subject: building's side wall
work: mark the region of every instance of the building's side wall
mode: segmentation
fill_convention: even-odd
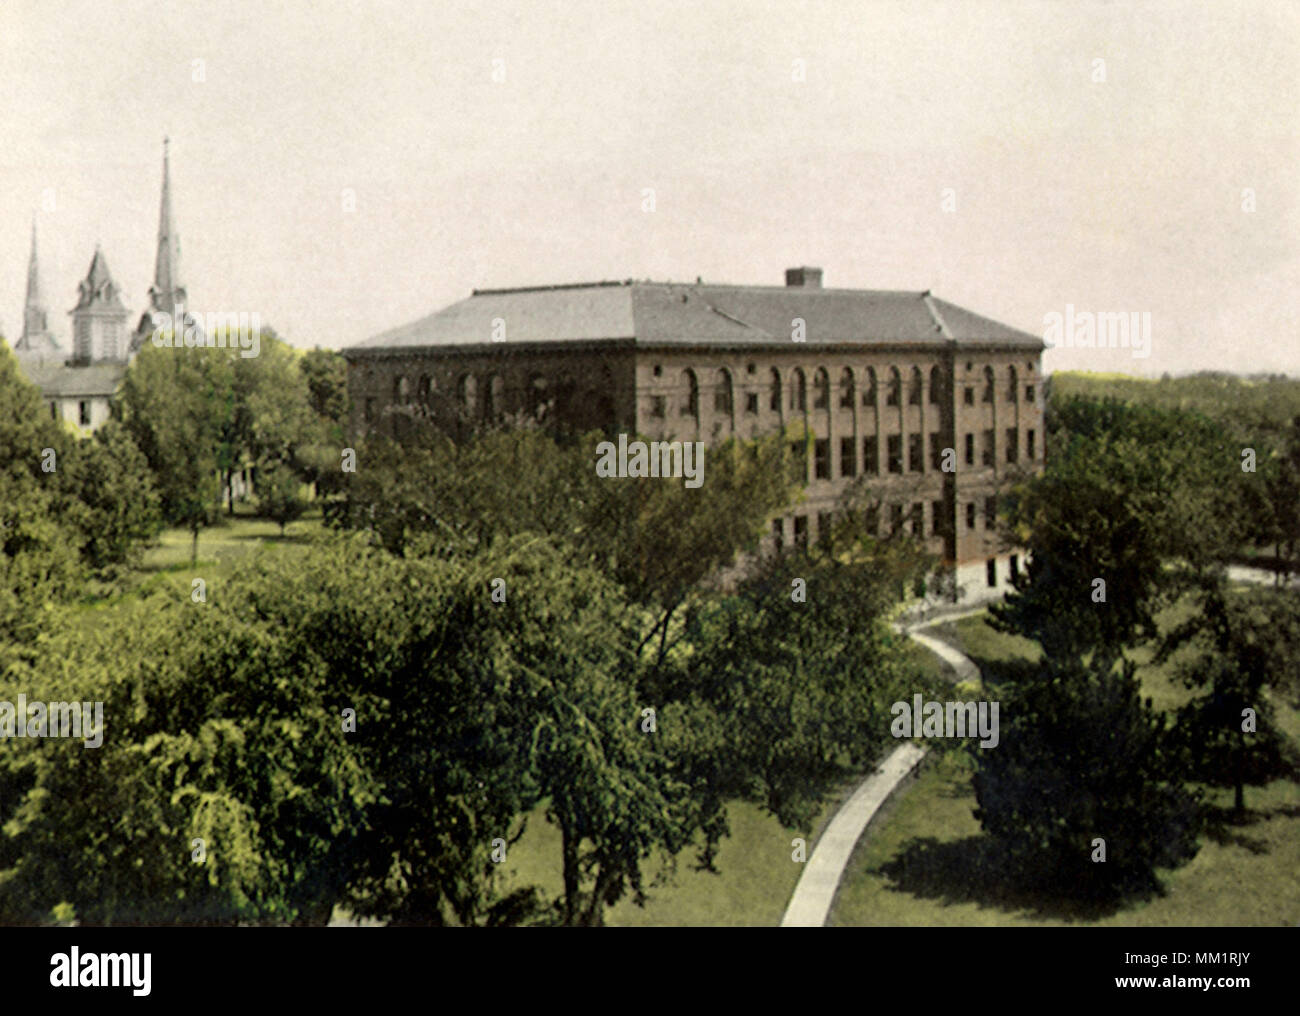
[[[525,415],[574,431],[633,428],[634,383],[630,351],[613,348],[576,350],[504,348],[466,351],[433,349],[392,352],[349,358],[349,389],[353,399],[353,433],[380,433],[397,439],[424,417],[450,432]]]
[[[636,433],[650,438],[701,441],[712,447],[735,435],[746,439],[783,431],[793,443],[806,437],[806,497],[774,523],[767,544],[816,541],[850,487],[863,482],[878,500],[878,533],[885,536],[897,519],[954,571],[969,600],[1002,594],[1008,587],[1012,556],[1023,567],[1022,553],[999,542],[996,496],[1026,470],[1041,470],[1044,448],[1040,352],[1002,348],[890,347],[843,351],[794,346],[788,349],[622,348],[612,346],[564,349],[438,349],[365,353],[348,358],[355,430],[401,437],[415,415],[426,415],[450,431],[500,416],[534,412],[544,404],[543,418],[570,429]],[[955,473],[941,469],[946,449],[955,457]],[[994,560],[994,586],[987,583],[989,559]]]
[[[46,411],[50,413],[50,406],[55,407],[52,416],[70,425],[80,433],[89,434],[107,422],[110,417],[110,397],[102,395],[49,396],[45,401]],[[89,423],[83,423],[82,409],[83,403],[89,416]]]

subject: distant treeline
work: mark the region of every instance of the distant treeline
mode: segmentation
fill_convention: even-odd
[[[1082,372],[1056,372],[1051,375],[1048,388],[1052,397],[1085,396],[1096,398],[1113,397],[1124,401],[1148,404],[1162,408],[1194,411],[1223,424],[1234,434],[1283,434],[1300,413],[1300,380],[1280,375],[1256,375],[1248,377],[1218,372],[1205,372],[1174,378],[1166,375],[1158,380],[1119,375]]]

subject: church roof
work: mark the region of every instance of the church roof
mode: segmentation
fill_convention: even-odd
[[[127,371],[126,363],[107,363],[82,366],[71,366],[47,363],[43,364],[23,364],[23,370],[29,381],[38,386],[45,397],[113,396]]]
[[[519,289],[477,290],[469,297],[428,316],[376,336],[352,348],[357,350],[460,346],[492,343],[495,328],[504,327],[508,343],[552,343],[621,340],[640,346],[783,346],[791,342],[792,320],[803,319],[807,345],[966,344],[993,344],[1042,349],[1041,337],[1010,327],[919,291],[828,289],[800,286],[743,286],[625,281]]]

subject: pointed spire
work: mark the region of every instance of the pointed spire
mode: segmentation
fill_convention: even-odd
[[[22,335],[14,347],[17,352],[45,355],[58,349],[48,329],[48,317],[41,291],[35,217],[33,215],[31,249],[29,263]]]
[[[171,203],[169,149],[169,138],[163,137],[163,168],[154,284],[149,289],[149,303],[136,328],[130,347],[132,355],[141,348],[146,338],[151,335],[155,327],[155,315],[167,315],[173,322],[179,318],[186,324],[193,320],[192,316],[182,309],[187,301],[187,294],[181,282],[179,236],[173,223]]]
[[[156,292],[160,298],[168,303],[172,302],[173,294],[182,288],[180,282],[180,259],[179,238],[173,230],[170,189],[169,152],[169,138],[165,137],[163,143],[163,167],[154,286],[151,295]],[[170,306],[157,308],[170,311]]]
[[[28,272],[26,304],[28,308],[43,306],[40,287],[37,246],[37,231],[35,218],[33,215],[31,238],[31,247]]]

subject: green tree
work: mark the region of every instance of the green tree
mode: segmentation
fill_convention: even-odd
[[[146,345],[128,370],[116,404],[125,427],[148,462],[158,491],[163,518],[168,524],[186,527],[192,534],[192,560],[196,559],[199,530],[214,522],[219,509],[222,473],[230,468],[231,454],[226,437],[232,425],[234,400],[228,351],[219,349],[185,348],[176,349]]]
[[[978,806],[975,815],[1026,885],[1096,903],[1159,890],[1155,868],[1177,866],[1195,856],[1200,817],[1198,800],[1177,781],[1178,761],[1162,718],[1141,695],[1133,664],[1125,662],[1117,668],[1096,659],[1089,663],[1047,658],[1032,679],[995,687],[1001,699],[1000,742],[995,750],[972,749],[978,767],[973,779]],[[1104,841],[1104,862],[1097,853],[1097,840]]]
[[[84,537],[83,556],[90,567],[99,570],[137,562],[144,546],[156,536],[161,526],[159,498],[146,460],[120,422],[109,419],[90,439],[78,442],[69,458],[71,481],[77,497],[87,509],[82,518]]]
[[[87,509],[76,497],[68,472],[76,441],[49,417],[37,390],[20,376],[16,359],[5,349],[0,347],[0,637],[30,642],[48,625],[50,611],[58,601],[74,593],[83,575],[79,557],[84,538]]]
[[[1188,775],[1199,782],[1234,789],[1234,810],[1239,817],[1245,810],[1244,786],[1262,786],[1278,778],[1296,778],[1298,761],[1294,745],[1276,723],[1276,711],[1267,692],[1274,689],[1300,704],[1300,608],[1291,592],[1271,589],[1252,589],[1232,594],[1217,589],[1204,598],[1201,609],[1169,636],[1156,659],[1167,660],[1175,650],[1190,643],[1196,651],[1178,664],[1178,672],[1187,687],[1203,692],[1179,711],[1177,725]]]
[[[308,504],[300,497],[302,479],[283,462],[272,459],[263,459],[258,463],[254,477],[254,489],[261,514],[279,524],[282,536],[287,524],[301,517]]]
[[[835,540],[767,558],[729,593],[707,598],[691,611],[680,653],[663,675],[645,683],[647,701],[679,703],[687,720],[698,727],[690,772],[699,789],[716,808],[725,798],[750,799],[778,817],[786,826],[809,829],[822,803],[843,781],[870,769],[894,744],[890,731],[891,704],[920,692],[930,698],[944,688],[939,679],[921,676],[904,651],[904,638],[889,625],[898,589],[924,573],[929,562],[908,539],[879,541],[864,532],[860,513],[846,512],[835,528]]]
[[[1175,410],[1078,397],[1057,400],[1050,420],[1047,465],[1043,473],[1019,484],[1006,498],[1007,540],[1030,550],[1027,570],[1012,580],[1016,591],[991,611],[994,627],[1038,640],[1050,657],[1079,656],[1099,651],[1110,658],[1159,634],[1155,614],[1189,590],[1214,584],[1244,536],[1235,493],[1240,490],[1240,455],[1219,427],[1205,418]]]

